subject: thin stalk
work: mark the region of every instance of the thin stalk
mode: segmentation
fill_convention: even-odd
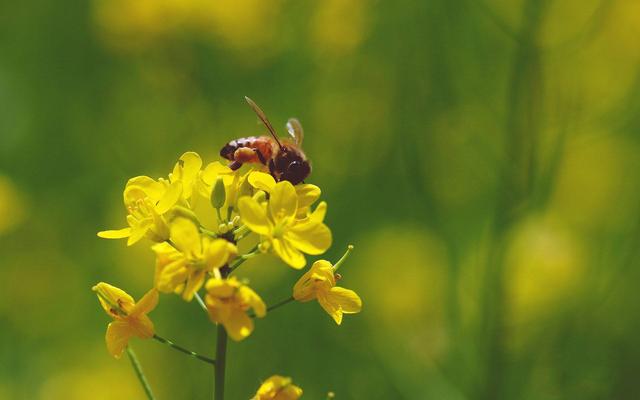
[[[178,351],[188,355],[196,358],[204,362],[214,365],[216,364],[215,360],[192,351],[185,348],[176,344],[169,340],[154,334],[153,338],[157,341],[161,343],[165,344]]]
[[[129,358],[139,380],[144,390],[146,395],[149,400],[155,400],[153,393],[149,384],[144,374],[141,366],[133,350],[130,346],[127,346],[126,350]]]
[[[216,357],[215,380],[214,400],[224,400],[224,391],[226,358],[227,336],[227,332],[222,324],[218,324],[217,328],[216,349]]]
[[[219,224],[220,223],[226,222],[229,220],[227,219],[223,219],[220,209],[221,208],[215,208]]]
[[[251,249],[248,253],[237,258],[237,259],[234,263],[229,266],[229,273],[233,272],[236,269],[243,263],[247,260],[257,255],[258,250],[258,246],[256,245],[255,247]]]
[[[271,311],[276,309],[289,303],[290,302],[294,301],[294,297],[290,297],[277,303],[267,308],[267,311]]]
[[[293,297],[289,297],[289,298],[283,300],[267,308],[267,312],[273,311],[274,310],[291,302],[295,300]],[[254,318],[257,316],[253,313],[248,315],[250,318]]]
[[[198,294],[200,293],[195,292],[195,296],[196,300],[200,306],[204,311],[208,313],[208,310],[206,305],[204,301],[200,295]]]

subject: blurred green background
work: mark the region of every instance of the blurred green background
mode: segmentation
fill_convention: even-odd
[[[240,0],[33,0],[0,3],[0,399],[140,399],[144,397],[127,360],[114,361],[106,352],[103,336],[108,321],[90,288],[96,281],[108,281],[139,297],[153,284],[153,254],[145,244],[127,248],[124,242],[97,239],[97,230],[125,226],[120,192],[129,176],[165,176],[183,151],[197,150],[207,162],[216,161],[219,148],[230,139],[263,132],[242,96],[256,99],[282,134],[286,118],[297,115],[306,129],[305,150],[315,166],[310,182],[320,185],[329,204],[327,222],[334,232],[334,245],[325,257],[335,261],[350,242],[357,248],[342,270],[344,286],[361,293],[364,309],[337,327],[316,303],[289,305],[257,323],[256,332],[245,342],[230,344],[228,399],[248,399],[262,380],[275,373],[291,376],[309,399],[324,399],[328,390],[345,399],[637,399],[640,364],[640,95],[640,2],[629,0],[437,0],[419,1],[327,0],[320,2]],[[214,378],[209,367],[152,341],[133,341],[159,399],[210,399]],[[176,296],[164,296],[152,316],[159,334],[203,353],[214,354],[214,328],[195,304],[186,304]],[[269,305],[286,297],[300,274],[270,257],[241,267]]]

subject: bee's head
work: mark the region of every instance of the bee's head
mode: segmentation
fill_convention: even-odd
[[[310,163],[306,160],[302,160],[289,163],[286,169],[281,176],[281,180],[286,180],[290,182],[294,185],[303,182],[307,178],[311,171]]]
[[[311,171],[311,166],[309,162],[301,151],[297,149],[285,148],[278,155],[275,160],[276,168],[280,173],[280,180],[285,180],[290,182],[294,185],[298,184],[308,177]]]

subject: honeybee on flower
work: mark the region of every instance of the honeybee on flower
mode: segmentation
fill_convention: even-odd
[[[215,367],[215,400],[223,400],[227,336],[236,341],[247,340],[255,330],[255,318],[265,318],[267,313],[294,301],[303,302],[317,300],[323,309],[340,325],[343,315],[360,312],[363,302],[354,291],[337,286],[340,277],[336,272],[344,257],[334,265],[325,260],[316,261],[294,286],[292,295],[269,306],[240,274],[240,266],[247,260],[267,254],[275,255],[291,268],[302,269],[307,265],[306,256],[322,255],[332,244],[332,232],[324,222],[328,204],[320,199],[322,192],[318,186],[302,182],[310,171],[307,159],[298,146],[302,140],[302,129],[296,121],[289,120],[289,127],[295,142],[279,141],[266,117],[254,103],[249,102],[273,136],[270,152],[266,151],[264,138],[254,150],[249,142],[234,141],[227,144],[236,146],[229,165],[216,161],[205,164],[198,153],[190,151],[182,154],[167,175],[157,179],[146,176],[139,176],[129,179],[123,191],[127,228],[98,232],[99,237],[111,239],[127,238],[127,246],[150,241],[150,249],[155,255],[155,269],[149,268],[149,274],[153,279],[153,288],[138,302],[122,290],[105,283],[98,283],[94,288],[104,309],[113,319],[107,330],[106,340],[109,353],[118,358],[126,349],[148,395],[152,392],[129,343],[132,337],[150,338]],[[187,349],[157,335],[153,324],[147,314],[157,306],[159,294],[178,295],[186,301],[198,304],[211,322],[217,326],[215,359]],[[261,385],[254,399],[295,400],[302,396],[302,390],[291,383],[290,378],[273,375]],[[256,245],[246,251],[245,241]],[[238,169],[241,162],[249,164],[248,168]]]

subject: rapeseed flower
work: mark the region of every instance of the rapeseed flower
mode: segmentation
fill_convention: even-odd
[[[169,238],[169,230],[167,220],[163,215],[169,211],[180,199],[182,192],[182,184],[178,181],[171,183],[165,179],[155,180],[146,176],[139,176],[130,179],[126,185],[123,194],[125,206],[128,212],[127,221],[129,227],[117,230],[110,230],[98,232],[98,236],[102,238],[113,239],[128,238],[127,245],[133,245],[145,236],[156,242],[161,242]]]
[[[224,326],[229,336],[233,339],[237,341],[243,340],[251,334],[254,328],[253,319],[247,315],[247,311],[252,308],[256,316],[261,318],[266,315],[266,305],[258,295],[250,288],[246,285],[242,283],[233,276],[227,279],[212,278],[207,281],[206,286],[207,293],[205,301],[209,314],[210,318],[213,322],[220,323]]]
[[[218,269],[224,265],[238,253],[235,245],[223,239],[211,238],[201,234],[193,221],[185,218],[176,218],[172,223],[170,229],[170,239],[172,244],[165,242],[154,245],[152,249],[156,254],[156,271],[155,284],[157,289],[164,293],[175,292],[181,294],[184,300],[191,301],[196,293],[203,285],[207,275],[219,275]]]
[[[286,180],[275,184],[270,191],[270,196],[267,206],[262,205],[256,198],[246,196],[239,199],[238,206],[242,220],[249,229],[261,236],[261,247],[267,251],[271,250],[292,268],[301,269],[306,263],[303,253],[314,255],[322,254],[330,247],[332,240],[331,230],[322,222],[326,211],[326,203],[321,203],[312,214],[302,219],[296,218],[299,203],[297,194],[293,185]]]
[[[147,339],[154,336],[154,325],[147,315],[151,311],[155,308],[158,302],[158,293],[154,288],[148,292],[136,303],[130,295],[118,288],[103,282],[100,282],[91,289],[97,293],[99,301],[106,313],[114,319],[108,326],[105,339],[108,350],[113,357],[120,358],[129,341],[133,337],[138,337],[143,339]]]
[[[293,296],[295,300],[302,302],[307,302],[316,299],[321,306],[334,320],[339,326],[342,321],[343,314],[349,314],[361,312],[362,302],[356,292],[340,287],[336,286],[337,276],[336,269],[345,257],[334,266],[329,262],[325,260],[316,261],[312,266],[295,284],[293,290]]]
[[[261,384],[255,396],[250,400],[297,400],[302,396],[303,392],[301,388],[292,384],[291,378],[277,375],[273,375]]]

